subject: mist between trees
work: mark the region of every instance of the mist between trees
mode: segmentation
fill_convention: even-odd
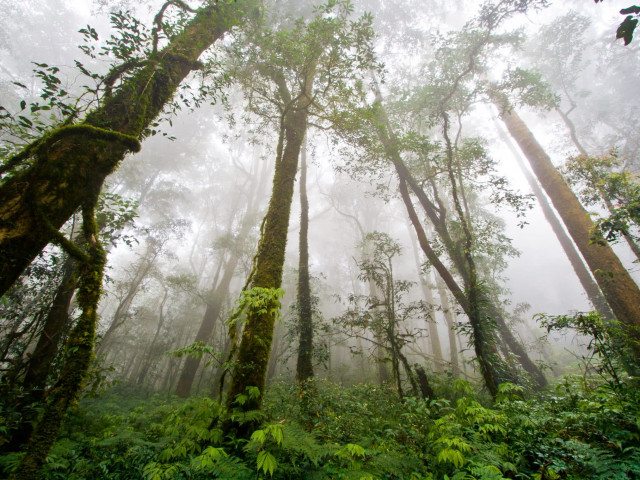
[[[640,201],[637,80],[640,76],[639,42],[632,42],[639,9],[611,2],[523,0],[397,2],[330,0],[326,3],[248,0],[134,3],[127,0],[55,1],[0,6],[0,297],[0,471],[9,479],[66,478],[167,478],[545,479],[638,478],[639,460],[640,291],[638,284]]]

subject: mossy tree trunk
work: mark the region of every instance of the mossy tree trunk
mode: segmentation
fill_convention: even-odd
[[[467,315],[473,330],[473,340],[474,348],[482,376],[489,391],[494,397],[497,393],[501,377],[496,366],[499,360],[499,356],[495,343],[495,339],[487,329],[483,321],[483,314],[477,306],[479,302],[477,297],[473,303],[468,297],[469,292],[478,295],[473,285],[464,292],[430,245],[425,232],[414,208],[409,194],[408,187],[409,181],[414,190],[422,192],[425,200],[429,201],[411,176],[400,155],[397,141],[380,103],[376,107],[377,113],[374,119],[374,126],[377,130],[378,136],[387,156],[394,166],[399,179],[400,192],[412,224],[416,232],[419,243],[425,254]],[[443,240],[446,247],[454,244],[446,232],[440,232],[443,223],[436,215],[431,215],[434,226]],[[460,274],[465,278],[466,269],[462,267],[464,261],[459,254],[449,249],[449,253]]]
[[[501,103],[496,101],[496,106],[503,112],[501,117],[509,132],[529,161],[532,169],[558,212],[596,280],[616,318],[625,325],[629,327],[628,332],[632,339],[628,344],[640,360],[640,335],[638,331],[640,327],[640,290],[609,245],[605,241],[596,243],[590,241],[593,225],[587,213],[526,125],[513,110],[505,111]]]
[[[301,212],[299,238],[298,302],[299,342],[296,370],[296,378],[302,390],[307,390],[309,381],[314,377],[312,357],[313,353],[313,327],[311,293],[309,267],[308,235],[309,221],[309,204],[307,196],[306,183],[307,172],[306,145],[302,149],[301,154],[300,179],[299,183]]]
[[[129,79],[113,95],[105,96],[100,107],[89,113],[82,123],[57,129],[30,145],[18,155],[24,166],[20,169],[9,173],[0,184],[0,296],[4,294],[33,259],[54,237],[56,232],[87,199],[86,185],[101,182],[116,169],[127,152],[140,150],[138,139],[144,135],[145,130],[160,113],[184,78],[192,71],[200,67],[197,61],[201,54],[232,27],[241,23],[245,12],[252,10],[255,0],[213,3],[199,10],[183,31],[171,39],[170,43]]]
[[[70,256],[65,260],[63,276],[45,320],[43,329],[33,352],[30,356],[29,365],[22,384],[25,391],[29,392],[33,401],[40,401],[44,392],[44,388],[55,357],[58,352],[59,343],[65,331],[69,326],[69,310],[72,298],[77,286],[77,279],[75,273],[76,260]]]
[[[250,286],[251,288],[278,289],[281,285],[291,205],[300,152],[307,125],[307,105],[305,101],[303,105],[290,109],[283,119],[283,148],[281,157],[276,161],[272,193],[261,236]],[[247,317],[238,350],[227,399],[227,404],[230,409],[239,408],[244,411],[253,410],[260,408],[265,387],[266,373],[272,343],[276,312],[270,311],[265,313],[250,313]],[[236,402],[238,395],[247,395],[247,387],[258,387],[260,395],[250,399],[241,405]]]
[[[27,445],[25,454],[18,469],[11,475],[10,480],[33,480],[39,478],[42,467],[51,448],[56,439],[68,408],[77,398],[86,376],[92,359],[96,325],[98,320],[97,307],[100,299],[105,261],[105,253],[99,240],[95,218],[95,203],[101,182],[97,182],[92,185],[94,193],[88,192],[89,201],[83,208],[83,222],[84,236],[87,240],[86,251],[77,251],[79,285],[77,295],[78,304],[82,310],[79,320],[70,333],[67,341],[64,359],[59,380],[47,398],[41,420],[37,424]]]
[[[28,366],[22,384],[26,396],[19,400],[22,412],[24,416],[19,427],[11,437],[11,449],[16,450],[28,440],[32,433],[35,420],[34,415],[29,405],[37,404],[42,401],[45,394],[46,383],[54,363],[55,358],[58,353],[60,342],[69,327],[69,309],[71,301],[77,287],[77,278],[75,274],[76,260],[70,256],[65,260],[63,276],[44,323],[43,329],[33,352],[30,357]]]

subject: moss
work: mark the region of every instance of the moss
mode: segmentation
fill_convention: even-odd
[[[279,288],[281,283],[289,220],[299,156],[307,122],[307,110],[299,109],[288,115],[285,124],[285,144],[280,161],[276,167],[271,198],[266,216],[256,261],[256,265],[252,280],[252,287],[271,289]],[[266,374],[273,336],[276,313],[273,309],[249,313],[238,350],[237,362],[233,372],[232,380],[227,400],[227,404],[230,409],[240,409],[244,412],[260,408],[266,381]],[[234,401],[240,395],[245,395],[247,387],[257,387],[260,391],[260,396],[250,399],[240,406]],[[240,434],[249,427],[244,426]]]
[[[83,207],[83,227],[88,246],[83,261],[78,263],[79,284],[77,298],[82,313],[76,325],[71,332],[67,341],[64,361],[59,380],[48,397],[42,417],[28,443],[25,456],[17,470],[9,479],[14,480],[32,480],[38,478],[46,458],[57,436],[68,407],[75,401],[87,374],[93,354],[96,325],[98,320],[97,307],[100,297],[106,254],[97,237],[97,224],[94,210],[96,193],[94,190],[91,201]]]

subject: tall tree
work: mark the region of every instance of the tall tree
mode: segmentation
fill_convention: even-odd
[[[306,145],[302,147],[301,156],[300,180],[299,180],[301,212],[300,221],[299,244],[298,289],[297,294],[299,341],[296,369],[296,378],[302,389],[306,390],[308,382],[313,376],[313,319],[309,267],[308,235],[309,223],[309,204],[306,185],[307,181],[307,172]]]
[[[245,411],[260,408],[265,386],[265,377],[273,335],[274,323],[279,310],[279,297],[293,189],[302,142],[305,136],[310,113],[325,117],[330,111],[340,108],[340,98],[349,98],[358,72],[372,65],[370,16],[366,15],[356,21],[348,20],[353,8],[348,1],[332,2],[319,8],[313,20],[308,23],[298,20],[293,28],[275,33],[268,30],[257,32],[249,49],[244,54],[245,73],[251,74],[245,82],[253,108],[269,113],[275,105],[279,134],[272,193],[267,213],[264,219],[254,266],[247,282],[248,289],[243,293],[240,308],[246,319],[239,346],[227,400],[228,407]]]
[[[67,240],[59,239],[70,255],[74,255],[78,261],[78,304],[82,310],[81,315],[68,338],[59,381],[47,399],[42,416],[28,442],[24,456],[17,470],[10,476],[11,480],[31,480],[38,477],[47,456],[56,438],[68,408],[77,397],[86,376],[93,354],[93,348],[98,315],[97,310],[101,292],[105,259],[105,254],[99,239],[97,223],[95,219],[95,208],[101,183],[93,184],[93,193],[83,207],[83,234],[86,243],[84,248],[78,248]]]
[[[504,98],[496,97],[494,101],[500,110],[502,119],[509,132],[525,155],[542,186],[560,215],[570,234],[590,269],[617,319],[628,327],[630,338],[628,345],[635,353],[636,358],[640,358],[640,289],[611,248],[606,242],[591,242],[591,233],[594,226],[589,216],[524,122],[510,106],[505,104]]]
[[[546,219],[563,249],[577,277],[586,293],[589,300],[596,310],[605,318],[613,318],[613,313],[602,294],[597,284],[581,258],[571,238],[568,236],[546,197],[534,177],[526,167],[523,162],[520,152],[515,150],[515,146],[511,142],[502,128],[497,124],[498,132],[502,141],[506,144],[524,175],[541,208]]]
[[[232,244],[228,255],[225,259],[221,259],[218,267],[223,276],[215,275],[211,291],[206,300],[206,309],[194,341],[205,343],[209,342],[222,312],[233,279],[242,256],[242,243],[253,229],[258,205],[263,196],[266,183],[269,162],[264,161],[261,171],[253,171],[249,178],[247,190],[249,197],[238,234],[234,236]],[[197,356],[187,356],[181,371],[175,393],[181,397],[186,397],[190,394],[195,376],[202,359]]]

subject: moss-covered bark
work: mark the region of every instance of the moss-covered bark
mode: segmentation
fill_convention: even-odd
[[[54,237],[55,233],[87,199],[85,185],[97,181],[101,182],[116,169],[127,151],[136,151],[140,148],[137,139],[142,137],[146,128],[160,113],[184,78],[198,66],[197,61],[201,53],[232,27],[243,22],[244,13],[254,8],[255,0],[237,0],[239,1],[214,3],[199,10],[182,32],[172,39],[168,46],[149,59],[149,63],[129,79],[112,95],[106,97],[100,107],[88,114],[83,124],[61,128],[52,132],[17,155],[16,162],[21,167],[9,172],[0,185],[0,296],[4,294],[33,259]]]
[[[284,146],[281,157],[276,163],[271,197],[265,220],[256,258],[256,262],[250,287],[276,289],[281,286],[289,220],[300,151],[307,124],[307,108],[292,108],[283,120],[284,136]],[[260,408],[265,387],[266,373],[273,337],[274,324],[276,316],[275,312],[250,313],[246,321],[238,350],[227,400],[228,408],[239,408],[246,411]],[[260,391],[259,397],[252,398],[240,406],[235,400],[238,395],[247,395],[247,387],[257,387]]]
[[[82,259],[78,259],[78,271],[79,283],[77,297],[82,313],[76,325],[70,333],[66,347],[64,361],[59,380],[48,397],[40,420],[27,444],[25,455],[17,470],[9,479],[14,480],[33,480],[39,478],[43,464],[58,434],[61,425],[68,408],[76,399],[86,376],[92,358],[96,327],[98,318],[97,309],[101,293],[104,266],[106,257],[97,235],[97,226],[94,213],[96,193],[99,189],[94,184],[93,193],[94,201],[84,207],[83,220],[85,237],[87,241],[87,248]]]
[[[500,137],[510,150],[520,169],[524,175],[531,189],[535,196],[546,219],[563,249],[576,275],[587,295],[591,303],[603,318],[613,319],[614,315],[595,281],[580,256],[572,240],[567,234],[547,198],[531,173],[526,167],[520,153],[512,143],[509,138],[496,120],[498,132]]]
[[[301,214],[299,238],[299,260],[298,283],[298,303],[299,341],[296,371],[296,378],[302,388],[313,375],[312,355],[313,351],[313,330],[311,296],[309,269],[308,235],[309,219],[309,205],[306,188],[306,173],[307,169],[306,156],[306,148],[303,148],[301,157],[300,180],[300,196]]]
[[[459,253],[447,232],[444,223],[429,207],[431,203],[410,174],[400,155],[392,130],[379,102],[373,124],[376,129],[378,136],[388,158],[394,166],[399,179],[400,192],[412,224],[417,234],[419,243],[425,254],[467,315],[472,328],[474,349],[484,381],[492,396],[496,396],[501,377],[499,369],[500,358],[495,345],[495,336],[489,331],[484,313],[480,307],[480,301],[477,282],[470,281],[469,272],[465,258]],[[421,202],[443,242],[447,251],[458,271],[465,281],[466,289],[462,290],[452,275],[431,247],[411,201],[407,185],[412,185],[412,190],[418,193],[419,200],[423,197]]]

